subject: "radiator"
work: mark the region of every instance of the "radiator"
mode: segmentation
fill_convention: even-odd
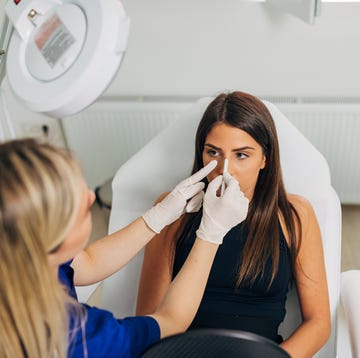
[[[76,115],[61,120],[62,127],[67,145],[75,155],[80,163],[87,183],[93,189],[111,179],[122,164],[172,121],[176,119],[180,113],[190,106],[194,102],[148,101],[124,101],[114,100],[112,101],[100,101]]]
[[[358,104],[344,103],[311,104],[303,103],[282,105],[278,104],[279,108],[291,121],[312,143],[324,156],[327,160],[330,169],[332,185],[338,194],[341,202],[344,204],[360,204],[360,100]]]
[[[74,116],[61,120],[66,140],[69,147],[75,154],[82,166],[84,174],[89,186],[93,188],[102,184],[112,178],[119,166],[177,117],[197,99],[193,98],[162,98],[120,99],[116,99],[97,102],[86,110]],[[287,97],[262,97],[276,104],[279,108],[327,159],[330,168],[333,186],[344,204],[360,204],[360,99],[348,98],[309,98]]]

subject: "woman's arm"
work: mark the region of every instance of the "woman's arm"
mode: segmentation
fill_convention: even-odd
[[[204,184],[201,180],[209,174],[215,167],[217,162],[214,160],[201,169],[190,177],[181,182],[160,202],[142,215],[142,217],[137,219],[124,228],[104,238],[93,243],[75,257],[71,265],[74,270],[74,281],[75,285],[88,285],[97,282],[106,278],[120,269],[144,247],[156,233],[158,233],[166,226],[177,220],[186,210],[190,210],[197,207],[202,198],[202,192]]]
[[[296,288],[297,287],[303,322],[293,334],[280,345],[294,358],[310,358],[325,344],[329,337],[331,332],[331,324],[328,291],[321,234],[317,220],[311,204],[303,198],[296,196],[291,196],[289,199],[296,209],[298,211],[302,225],[302,242],[296,264],[295,271]]]
[[[175,234],[181,222],[182,218],[163,230],[152,240],[146,245],[138,291],[136,314],[139,315],[146,315],[154,312],[161,302],[170,285],[172,277],[172,245],[174,244]]]
[[[161,331],[161,337],[163,337],[185,331],[191,323],[198,309],[207,281],[213,261],[219,245],[202,240],[197,238],[187,259],[180,271],[169,287],[158,309],[151,316],[156,319],[159,324]]]
[[[221,175],[210,182],[204,197],[203,208],[203,215],[199,228],[196,232],[197,238],[183,266],[171,284],[158,308],[151,316],[155,318],[159,324],[162,337],[185,331],[192,321],[198,309],[206,284],[211,267],[213,261],[217,250],[227,232],[246,218],[248,210],[249,201],[241,192],[237,181],[229,175],[224,175],[224,179],[227,186],[222,196],[217,197],[217,192],[220,187],[222,180]]]
[[[104,279],[116,272],[125,265],[155,236],[155,232],[148,227],[142,218],[139,218],[124,228],[114,233],[94,242],[85,249],[76,255],[71,265],[74,270],[74,284],[79,286],[84,285],[89,285]]]

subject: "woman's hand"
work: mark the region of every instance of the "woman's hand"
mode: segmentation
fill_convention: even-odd
[[[143,214],[142,217],[146,223],[155,233],[159,233],[166,226],[172,223],[180,217],[184,213],[197,211],[200,209],[203,196],[204,183],[199,181],[204,178],[215,168],[217,164],[216,160],[213,160],[203,168],[188,178],[179,183],[162,201]]]
[[[203,210],[203,216],[199,228],[196,233],[198,238],[207,241],[218,244],[222,244],[223,238],[230,229],[243,221],[247,216],[249,201],[241,191],[238,183],[234,177],[227,173],[223,177],[221,176],[216,177],[209,185],[204,197]],[[222,196],[217,196],[217,192],[221,184],[223,178],[226,184],[226,188]]]

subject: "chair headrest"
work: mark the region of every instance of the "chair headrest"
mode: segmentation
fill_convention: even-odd
[[[194,155],[195,134],[199,122],[207,106],[214,98],[206,97],[199,100],[179,117],[179,119],[169,125],[123,165],[118,171],[113,182],[113,191],[117,196],[120,189],[122,198],[127,204],[127,210],[142,211],[147,209],[149,202],[154,202],[161,193],[172,189],[175,184],[190,174]],[[275,105],[267,101],[263,101],[269,110],[275,122],[278,134],[282,169],[285,185],[288,192],[302,195],[314,204],[327,198],[330,188],[330,175],[327,163],[322,155],[286,117]],[[142,197],[142,200],[137,200],[137,197]]]

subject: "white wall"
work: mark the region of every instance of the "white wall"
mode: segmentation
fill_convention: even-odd
[[[222,90],[239,89],[261,96],[360,96],[360,3],[322,3],[322,14],[316,21],[315,25],[310,25],[265,3],[236,0],[172,0],[122,0],[127,12],[132,19],[128,50],[118,75],[106,93],[107,96],[130,95],[154,95],[195,96],[212,95]],[[17,132],[22,136],[29,131],[27,123],[41,124],[46,121],[56,130],[58,125],[46,117],[41,117],[25,110],[14,98],[9,98],[9,110],[15,121]],[[7,97],[11,97],[10,91],[5,88]],[[1,6],[6,0],[0,0]]]
[[[6,104],[8,116],[12,124],[16,137],[27,137],[29,136],[44,139],[58,146],[65,146],[65,140],[61,126],[59,121],[56,119],[41,113],[36,113],[29,110],[19,103],[12,93],[5,76],[5,79],[1,91]],[[5,112],[2,103],[0,103],[0,123],[5,130],[5,135],[6,139],[11,139],[11,135],[7,129],[5,117]],[[47,126],[48,130],[47,134],[43,133],[43,125]]]
[[[124,0],[124,5],[132,21],[127,55],[116,79],[107,92],[108,95],[196,95],[213,94],[219,91],[229,89],[240,89],[259,95],[275,95],[360,96],[360,3],[322,3],[322,15],[317,19],[315,25],[309,25],[264,3],[235,0],[198,0],[194,1],[144,0]]]

